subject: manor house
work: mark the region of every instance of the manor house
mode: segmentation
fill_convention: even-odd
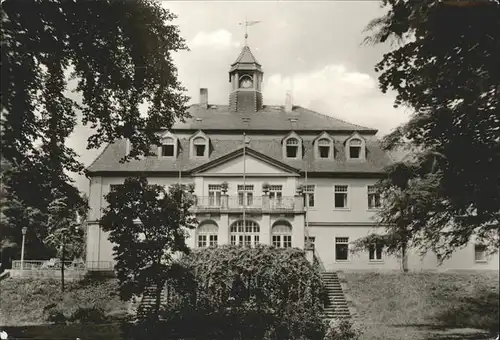
[[[343,121],[329,114],[319,113],[293,104],[290,95],[283,99],[283,105],[270,105],[262,96],[263,68],[246,44],[229,69],[230,90],[228,103],[210,103],[208,88],[200,88],[199,102],[188,109],[193,118],[183,122],[178,122],[169,130],[158,131],[163,144],[159,147],[153,146],[156,155],[124,163],[118,161],[129,151],[130,145],[125,138],[109,144],[89,167],[90,187],[89,201],[91,209],[88,221],[86,258],[96,269],[113,263],[112,245],[98,224],[105,201],[104,197],[112,186],[123,183],[125,177],[138,174],[147,174],[149,182],[166,186],[176,183],[194,183],[197,200],[193,211],[200,223],[197,229],[190,232],[188,243],[193,248],[232,244],[252,247],[259,243],[281,248],[294,247],[307,249],[309,256],[314,256],[324,270],[359,270],[400,269],[400,259],[383,254],[383,246],[375,245],[365,252],[351,253],[352,241],[369,234],[379,232],[374,217],[381,204],[381,199],[374,189],[374,185],[384,174],[384,168],[392,162],[391,157],[380,147],[376,136],[377,130]],[[481,246],[471,243],[438,268],[436,256],[430,254],[422,258],[415,252],[410,252],[408,261],[410,270],[459,269],[498,269],[498,257],[488,258]]]

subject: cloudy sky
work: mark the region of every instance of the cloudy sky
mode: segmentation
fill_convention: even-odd
[[[180,79],[187,89],[193,103],[199,102],[199,87],[208,87],[209,102],[213,104],[227,104],[229,91],[228,72],[229,66],[237,57],[244,43],[244,27],[237,24],[246,19],[262,21],[249,28],[248,44],[264,70],[263,96],[265,104],[283,105],[286,91],[292,91],[294,103],[354,123],[378,129],[380,137],[387,133],[407,119],[409,113],[402,109],[393,109],[394,94],[382,94],[378,88],[377,75],[373,68],[390,46],[373,46],[361,44],[367,33],[362,32],[370,20],[384,14],[379,1],[270,1],[177,1],[166,1],[161,4],[179,16],[174,23],[180,27],[180,31],[191,50],[175,54]],[[75,132],[69,144],[79,153],[83,162],[88,166],[98,154],[98,150],[85,150],[85,141],[90,131],[80,126]],[[81,190],[88,191],[88,179],[77,177],[77,184]]]

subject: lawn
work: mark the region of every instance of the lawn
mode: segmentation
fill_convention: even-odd
[[[499,327],[499,281],[498,272],[479,273],[345,273],[351,295],[358,312],[358,319],[364,331],[363,340],[398,340],[403,339],[414,340],[491,339],[493,334],[497,334]]]
[[[0,281],[0,326],[29,326],[46,324],[45,307],[55,304],[57,309],[69,316],[80,307],[98,307],[103,309],[108,316],[113,317],[124,316],[127,311],[127,304],[121,301],[117,295],[118,287],[116,279],[85,280],[77,282],[66,282],[66,292],[61,293],[60,280],[22,279],[8,279]]]

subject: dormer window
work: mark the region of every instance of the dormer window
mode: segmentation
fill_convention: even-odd
[[[357,133],[355,133],[345,141],[346,158],[350,160],[364,160],[366,157],[366,151],[365,140],[362,136]]]
[[[327,160],[330,159],[334,159],[334,141],[328,133],[324,132],[313,140],[313,145],[315,157],[317,159]]]
[[[286,157],[289,158],[297,158],[299,146],[299,142],[298,139],[294,138],[291,138],[287,140],[286,145]]]
[[[302,157],[302,141],[300,137],[294,132],[292,131],[289,135],[282,140],[282,146],[283,158],[288,159],[301,159]]]
[[[190,154],[192,158],[208,158],[209,154],[209,139],[207,135],[201,131],[198,131],[196,134],[191,137],[190,142]]]
[[[163,139],[161,147],[161,156],[164,157],[174,157],[175,155],[175,141],[173,138],[169,137]]]
[[[361,157],[361,153],[362,141],[359,139],[352,139],[349,143],[349,155],[351,159],[360,159]]]
[[[175,158],[177,155],[178,146],[177,148],[178,141],[177,137],[170,132],[168,131],[160,137],[160,141],[161,143],[159,147],[158,145],[158,150],[157,154],[159,158]]]
[[[330,158],[330,154],[331,142],[327,139],[323,138],[318,141],[318,150],[319,158],[325,159]]]
[[[201,137],[196,137],[193,142],[194,146],[194,150],[196,158],[197,157],[204,157],[206,153],[207,149],[207,144],[205,139]]]

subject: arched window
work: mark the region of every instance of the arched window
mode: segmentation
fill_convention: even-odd
[[[271,231],[272,237],[272,243],[274,247],[281,248],[292,248],[292,230],[291,226],[288,222],[284,221],[277,221],[273,226]]]
[[[362,156],[362,142],[361,140],[357,138],[354,138],[349,141],[349,158],[354,159],[360,159]]]
[[[245,223],[241,220],[238,220],[231,225],[230,230],[230,241],[231,245],[242,245],[247,247],[256,246],[259,242],[260,226],[255,222],[251,220],[246,220]]]
[[[201,137],[196,137],[193,141],[193,155],[196,157],[206,157],[208,154],[208,142],[206,138],[199,136]]]
[[[175,155],[175,142],[174,138],[170,137],[167,137],[162,139],[161,152],[161,156],[164,157],[174,157]]]
[[[198,248],[217,246],[218,240],[218,227],[216,223],[212,221],[208,221],[203,223],[197,228],[197,232]]]

